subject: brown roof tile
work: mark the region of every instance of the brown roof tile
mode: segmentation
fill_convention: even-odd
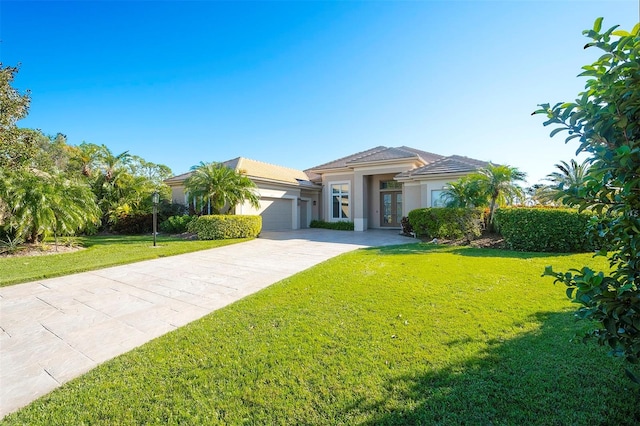
[[[221,163],[226,166],[242,173],[251,178],[272,180],[275,181],[296,184],[310,181],[310,177],[305,172],[298,170],[271,164],[242,157],[238,157]],[[179,184],[192,175],[193,171],[178,175],[165,180],[165,183],[170,184],[175,183]]]
[[[424,166],[395,175],[400,178],[407,177],[422,176],[440,174],[461,173],[469,173],[488,166],[491,163],[462,156],[452,155],[453,156],[444,157]]]
[[[357,164],[380,161],[386,161],[400,159],[410,159],[414,158],[418,159],[424,163],[428,163],[443,158],[443,156],[427,152],[404,146],[400,147],[389,147],[379,146],[374,148],[344,157],[309,169],[311,171],[339,168],[345,168]]]

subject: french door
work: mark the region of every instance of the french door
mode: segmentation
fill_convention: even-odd
[[[402,211],[402,192],[400,191],[381,192],[381,227],[401,227]]]

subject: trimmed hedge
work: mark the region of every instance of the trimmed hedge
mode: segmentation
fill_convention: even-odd
[[[258,236],[262,227],[262,217],[258,215],[204,215],[190,222],[187,226],[188,231],[197,234],[199,239],[205,240],[220,239],[245,238],[253,238]]]
[[[354,222],[343,221],[333,222],[328,222],[320,220],[312,220],[310,224],[310,228],[317,228],[338,230],[342,230],[353,231],[354,229]]]
[[[504,238],[506,244],[509,249],[522,251],[565,253],[580,252],[588,252],[595,249],[593,242],[589,239],[589,223],[593,217],[593,213],[580,212],[570,209],[531,208],[501,208],[495,212],[495,222],[498,230]]]
[[[180,234],[188,231],[187,230],[188,224],[192,221],[196,219],[196,216],[182,215],[178,216],[171,216],[164,221],[159,225],[160,231],[171,234]]]
[[[409,211],[408,218],[409,222],[417,236],[425,236],[429,238],[436,238],[457,239],[464,238],[471,240],[481,235],[482,229],[484,222],[484,214],[483,209],[473,208],[422,208]]]

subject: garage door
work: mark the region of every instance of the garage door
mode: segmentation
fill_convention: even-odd
[[[292,204],[293,201],[289,199],[261,198],[260,203],[262,220],[263,224],[262,229],[266,231],[289,230],[293,229]]]

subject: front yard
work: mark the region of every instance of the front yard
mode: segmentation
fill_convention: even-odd
[[[518,253],[507,251],[414,244],[353,252],[318,265],[106,363],[4,419],[5,424],[280,424],[346,425],[411,424],[547,425],[636,424],[640,421],[639,390],[624,377],[623,363],[607,357],[605,348],[569,342],[586,325],[576,322],[563,288],[540,276],[547,264],[560,271],[587,264],[606,269],[606,260],[582,255],[551,255]]]
[[[247,239],[221,240],[187,240],[175,237],[161,236],[157,238],[157,244],[154,248],[152,237],[148,236],[130,236],[116,235],[114,236],[92,236],[78,237],[72,240],[80,249],[72,253],[51,254],[34,256],[23,256],[18,252],[17,256],[0,256],[0,287],[44,278],[48,278],[124,264],[218,247],[243,241]]]

